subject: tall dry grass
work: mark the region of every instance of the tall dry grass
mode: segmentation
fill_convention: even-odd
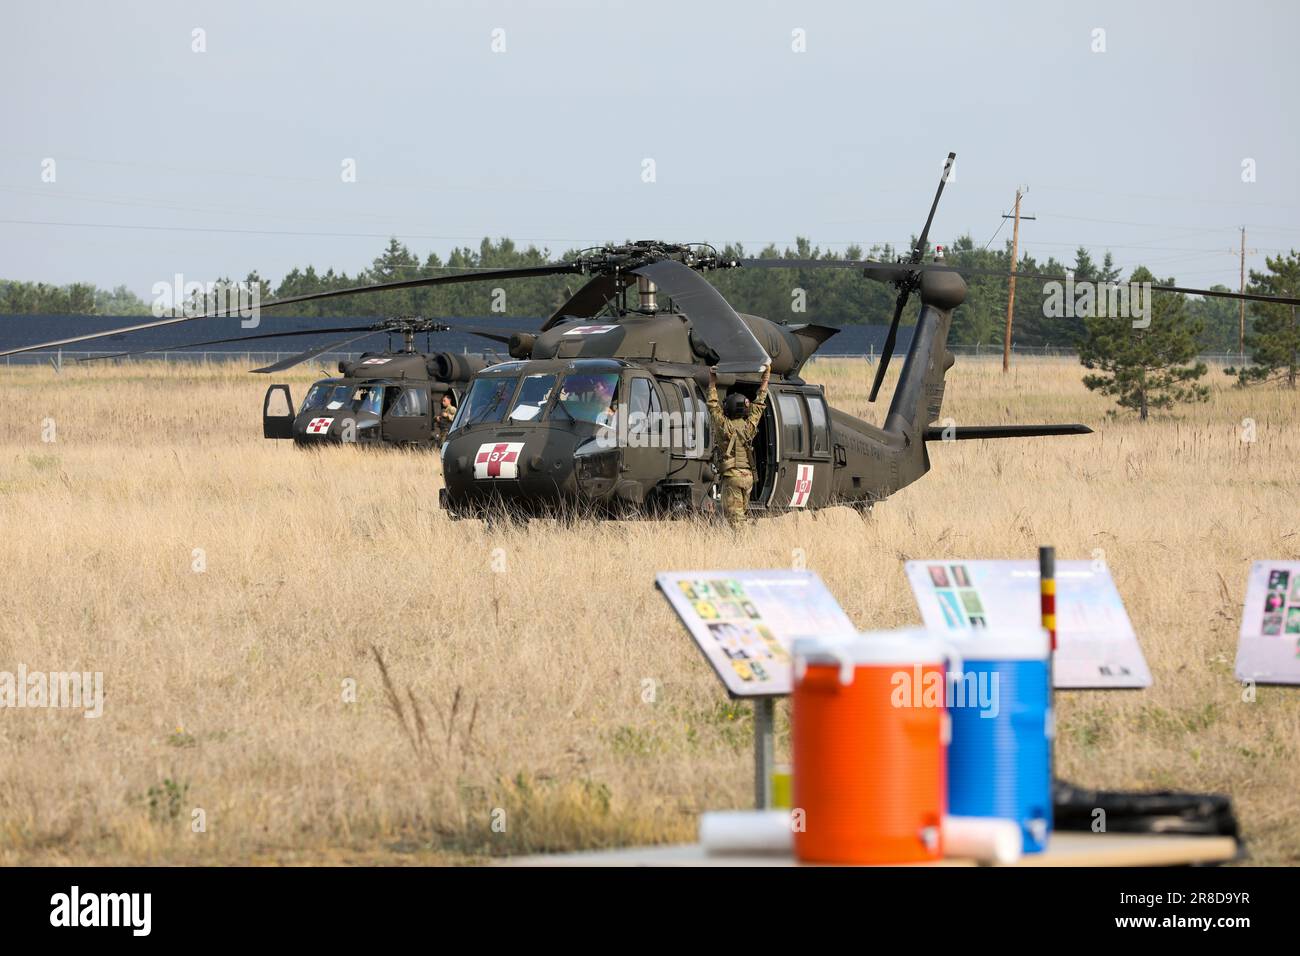
[[[448,521],[438,509],[436,456],[341,447],[313,453],[260,439],[262,379],[237,366],[19,367],[0,369],[0,623],[0,669],[103,671],[107,698],[101,719],[55,710],[0,710],[0,862],[458,861],[500,854],[689,839],[701,809],[745,806],[751,797],[749,713],[727,699],[651,584],[655,570],[689,566],[786,567],[800,548],[861,628],[882,628],[919,620],[900,563],[910,557],[1028,557],[1044,542],[1069,559],[1104,549],[1156,677],[1150,691],[1061,694],[1059,771],[1073,782],[1100,787],[1170,787],[1232,794],[1257,861],[1300,860],[1300,689],[1265,688],[1248,704],[1232,674],[1239,607],[1250,560],[1300,557],[1300,449],[1294,392],[1234,389],[1218,374],[1212,401],[1147,423],[1107,419],[1107,402],[1080,386],[1081,368],[1067,360],[1021,360],[1005,378],[995,362],[958,361],[944,412],[960,423],[1085,421],[1095,436],[934,446],[932,474],[861,518],[845,508],[757,523],[737,542],[724,528],[698,523],[624,523],[506,528]],[[880,418],[865,402],[870,370],[857,361],[820,361],[810,369],[838,407]],[[1256,422],[1256,442],[1240,440],[1245,418]],[[54,420],[57,441],[42,442],[44,419]],[[204,810],[206,832],[192,832],[194,809]],[[299,397],[312,370],[292,373]]]

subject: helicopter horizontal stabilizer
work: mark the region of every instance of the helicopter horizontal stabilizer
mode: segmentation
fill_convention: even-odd
[[[1018,425],[956,426],[930,426],[925,429],[924,437],[926,441],[939,441],[1037,437],[1090,434],[1094,431],[1086,425],[1076,423],[1072,424]]]

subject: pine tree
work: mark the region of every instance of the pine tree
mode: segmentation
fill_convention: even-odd
[[[1240,386],[1273,380],[1280,382],[1295,390],[1300,374],[1300,320],[1295,306],[1255,303],[1251,307],[1255,317],[1251,333],[1246,336],[1245,342],[1250,351],[1252,364],[1241,369],[1227,368],[1225,373],[1237,377]],[[1266,259],[1269,272],[1251,270],[1249,291],[1265,295],[1300,296],[1300,258],[1293,249],[1289,255]]]
[[[1147,421],[1151,409],[1168,409],[1177,402],[1208,401],[1209,389],[1195,381],[1206,374],[1207,369],[1204,363],[1194,361],[1198,351],[1199,322],[1191,317],[1181,295],[1156,292],[1150,302],[1149,327],[1134,329],[1131,316],[1094,315],[1085,319],[1086,334],[1080,345],[1080,361],[1086,368],[1099,370],[1102,374],[1086,375],[1083,380],[1086,387],[1115,397],[1119,407],[1138,411],[1140,420]],[[1146,267],[1140,267],[1132,274],[1132,283],[1155,283],[1155,279]],[[1173,278],[1159,284],[1173,284]]]

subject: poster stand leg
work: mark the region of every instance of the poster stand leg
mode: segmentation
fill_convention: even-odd
[[[774,760],[774,725],[775,699],[771,697],[758,697],[753,700],[754,712],[754,763],[755,809],[766,810],[772,808],[772,768]]]

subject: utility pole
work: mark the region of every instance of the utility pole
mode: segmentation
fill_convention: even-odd
[[[1013,215],[1003,214],[1003,219],[1014,218],[1013,243],[1007,312],[1004,337],[1003,364],[1003,373],[1008,372],[1010,353],[1018,255],[1018,235],[1021,218],[1020,212],[1021,200],[1028,187],[1024,186],[1017,188]],[[1024,219],[1031,220],[1037,217],[1027,216]]]

